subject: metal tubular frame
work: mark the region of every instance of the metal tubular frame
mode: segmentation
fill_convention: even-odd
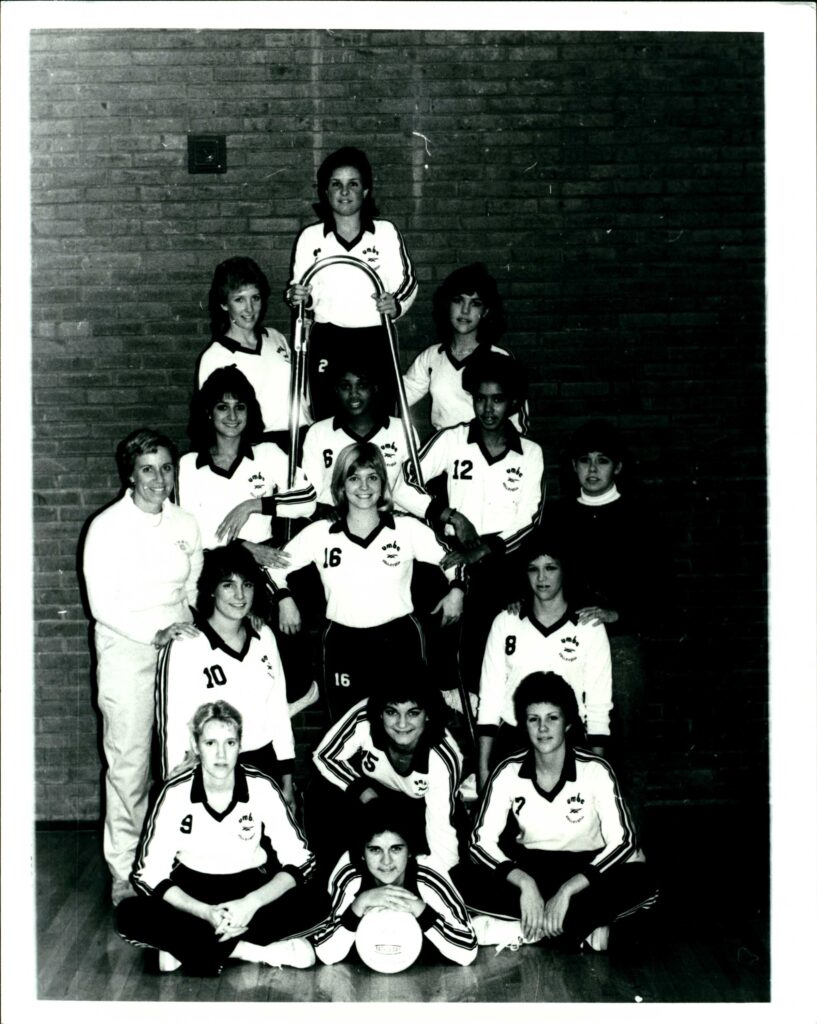
[[[298,456],[298,441],[301,401],[307,397],[307,359],[309,326],[306,314],[306,305],[304,301],[298,304],[293,341],[293,360],[290,389],[288,488],[294,487]],[[386,313],[380,313],[381,321],[387,335],[392,363],[397,385],[399,411],[409,456],[418,484],[422,487],[424,482],[417,448],[412,431],[412,424],[400,365],[396,329],[392,320]],[[343,255],[336,255],[319,260],[305,272],[299,283],[305,285],[322,270],[332,265],[343,264],[354,267],[367,274],[373,283],[378,297],[384,293],[385,289],[377,273],[365,262],[355,257]],[[462,680],[458,675],[457,685],[469,734],[473,744],[475,755],[478,754],[475,723],[469,700],[469,694]]]
[[[306,397],[306,358],[308,346],[308,331],[305,305],[303,301],[298,304],[293,341],[293,362],[290,391],[289,428],[290,449],[288,471],[288,487],[294,486],[298,454],[298,438],[301,400]],[[381,322],[387,334],[392,364],[397,384],[399,411],[410,460],[419,486],[423,485],[422,473],[417,449],[411,427],[411,419],[400,365],[396,329],[392,320],[386,313],[380,313]],[[342,264],[354,267],[367,274],[374,284],[377,296],[384,294],[385,289],[377,273],[365,262],[353,256],[337,255],[319,260],[305,272],[299,283],[305,285],[322,270],[332,265]]]

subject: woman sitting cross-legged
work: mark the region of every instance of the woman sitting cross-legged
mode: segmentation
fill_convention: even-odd
[[[367,804],[359,810],[349,849],[336,865],[329,882],[332,901],[332,914],[312,939],[317,956],[323,964],[334,964],[346,958],[352,950],[359,924],[365,915],[383,910],[405,911],[416,919],[423,936],[423,948],[430,944],[446,959],[463,966],[471,964],[477,956],[476,936],[461,898],[445,873],[437,871],[429,862],[417,863],[418,843],[400,804],[388,797]]]
[[[315,860],[276,783],[256,769],[237,765],[242,733],[242,717],[229,703],[219,701],[202,705],[195,714],[192,729],[200,762],[164,785],[146,822],[133,881],[139,895],[122,901],[116,911],[117,931],[128,941],[160,950],[159,969],[172,970],[182,964],[192,974],[217,975],[230,958],[278,966],[308,967],[315,961],[311,945],[303,938],[326,916],[327,898],[312,881]]]
[[[611,767],[600,757],[573,744],[583,733],[572,686],[553,672],[534,672],[521,681],[514,695],[515,715],[527,733],[527,748],[503,760],[489,778],[471,838],[471,865],[451,872],[472,913],[480,944],[515,945],[547,939],[564,949],[578,949],[585,940],[592,949],[606,949],[611,923],[654,905],[658,895]],[[510,814],[514,817],[515,840],[503,836]]]

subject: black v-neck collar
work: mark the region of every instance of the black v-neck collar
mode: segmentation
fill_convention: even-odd
[[[334,416],[332,427],[334,431],[342,431],[356,443],[363,443],[369,441],[388,425],[388,416],[375,417],[374,425],[370,431],[364,435],[357,434],[348,425],[343,422],[339,416]]]
[[[537,619],[533,613],[532,605],[528,604],[520,614],[520,617],[527,617],[533,627],[544,637],[549,637],[558,631],[569,621],[574,624],[578,624],[578,617],[569,607],[561,618],[559,619],[550,627],[546,626]]]
[[[254,460],[254,454],[251,446],[242,444],[239,448],[237,456],[229,470],[223,469],[215,464],[212,454],[208,449],[199,453],[196,460],[196,469],[207,467],[216,475],[226,479],[231,479],[237,471],[244,459]]]
[[[454,368],[458,371],[467,365],[469,361],[481,355],[484,347],[478,343],[477,347],[470,353],[461,360],[454,357],[448,344],[442,343],[439,349],[445,354],[448,360]]]
[[[522,454],[522,448],[520,435],[510,422],[506,422],[504,432],[507,447],[504,452],[494,456],[489,452],[484,443],[478,421],[474,419],[470,423],[467,435],[467,443],[477,445],[485,460],[488,465],[494,465],[506,458],[511,451]]]
[[[259,635],[250,622],[249,618],[245,618],[244,622],[245,632],[245,640],[241,652],[237,652],[227,644],[213,628],[207,620],[200,620],[197,625],[207,638],[213,650],[218,650],[226,654],[236,661],[243,662],[248,652],[253,638],[258,639]]]
[[[576,781],[576,765],[572,747],[565,745],[565,756],[562,770],[559,780],[550,792],[546,791],[538,784],[536,776],[535,755],[533,750],[529,750],[525,756],[519,771],[519,777],[529,779],[532,783],[537,793],[549,802],[552,803],[568,782]]]
[[[331,534],[343,533],[351,542],[365,549],[369,547],[377,538],[384,529],[395,529],[395,521],[392,513],[380,513],[380,518],[378,524],[366,538],[361,538],[350,533],[345,516],[333,523],[328,532]]]
[[[256,343],[253,349],[247,348],[226,335],[222,335],[214,340],[216,341],[232,352],[241,352],[250,355],[260,355],[263,342],[263,337],[256,336]]]
[[[249,794],[246,776],[241,766],[237,764],[234,771],[234,787],[232,797],[230,802],[223,812],[216,811],[208,803],[204,786],[202,768],[200,764],[195,769],[192,781],[190,799],[191,803],[201,803],[206,811],[215,820],[219,822],[225,820],[234,809],[238,803],[245,803],[249,801]]]

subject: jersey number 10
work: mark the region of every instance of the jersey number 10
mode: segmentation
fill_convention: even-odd
[[[215,665],[208,668],[204,668],[204,673],[207,680],[207,688],[211,688],[216,685],[221,686],[225,685],[227,681],[224,671],[220,665]]]

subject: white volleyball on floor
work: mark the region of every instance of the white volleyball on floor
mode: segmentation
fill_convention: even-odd
[[[418,958],[422,945],[422,933],[415,917],[407,911],[386,910],[368,912],[362,918],[356,932],[356,947],[362,961],[372,969],[382,973],[396,973],[406,969]]]

